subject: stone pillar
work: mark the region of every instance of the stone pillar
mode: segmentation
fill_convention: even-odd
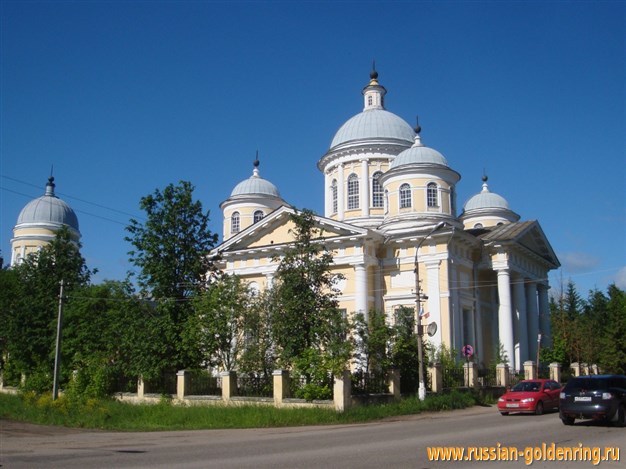
[[[570,366],[574,376],[577,377],[581,375],[581,364],[577,362],[575,362],[570,364]]]
[[[581,374],[586,376],[590,374],[589,371],[589,367],[587,363],[582,363],[580,364],[581,368]]]
[[[290,383],[289,372],[286,370],[282,370],[274,370],[272,374],[273,376],[273,394],[274,402],[277,407],[282,405],[284,399],[290,397]]]
[[[362,313],[366,321],[368,320],[367,295],[368,288],[367,287],[367,270],[365,264],[358,264],[354,266],[355,274],[355,287],[356,291],[355,304],[356,313]]]
[[[531,360],[527,360],[529,361],[525,361],[523,365],[524,369],[524,376],[526,380],[530,380],[537,379],[538,375],[538,373],[537,366],[535,362]]]
[[[400,371],[396,369],[391,369],[388,374],[388,382],[389,392],[394,396],[394,400],[398,401],[401,399],[400,376]]]
[[[222,382],[222,399],[226,402],[230,401],[232,397],[236,395],[237,391],[237,377],[236,372],[232,371],[222,371],[220,375]]]
[[[431,392],[436,393],[443,391],[443,382],[442,365],[439,363],[435,363],[430,365],[428,369],[431,386]]]
[[[428,261],[424,263],[426,267],[427,289],[424,293],[428,296],[426,303],[426,313],[430,314],[429,318],[425,320],[425,327],[432,322],[436,322],[438,326],[437,331],[432,337],[428,337],[428,341],[435,347],[439,347],[442,342],[442,337],[441,332],[443,328],[442,323],[451,321],[451,318],[446,318],[446,322],[442,320],[440,307],[441,301],[440,266],[442,261],[438,260]]]
[[[510,377],[509,366],[505,364],[496,364],[496,382],[497,386],[501,386],[507,388],[510,383]]]
[[[529,282],[526,287],[526,300],[527,314],[528,336],[529,355],[527,359],[536,359],[537,355],[538,345],[537,341],[538,337],[539,329],[538,302],[536,282]]]
[[[361,192],[362,216],[368,218],[370,213],[370,188],[369,171],[368,160],[365,158],[361,160],[361,177],[363,189]]]
[[[191,373],[185,370],[179,370],[177,373],[177,399],[182,400],[187,395],[189,388]]]
[[[345,369],[340,375],[334,377],[333,399],[336,411],[342,412],[351,407],[351,372]]]
[[[590,373],[596,375],[600,374],[599,369],[597,364],[592,364],[591,367]]]
[[[463,364],[464,374],[464,384],[470,388],[476,387],[478,381],[477,380],[478,376],[476,363],[472,362],[467,362]]]
[[[514,310],[515,314],[514,318],[515,346],[515,371],[520,370],[522,364],[529,359],[528,352],[528,333],[526,311],[526,296],[524,278],[520,276],[516,276],[513,287],[514,293]]]
[[[515,370],[516,368],[514,349],[514,338],[511,302],[510,278],[508,269],[497,270],[499,306],[498,314],[499,328],[499,340],[508,358],[510,367]]]
[[[340,163],[338,166],[337,184],[338,182],[337,191],[337,217],[339,221],[343,221],[345,216],[345,193],[346,187],[345,183],[344,166]]]
[[[145,384],[142,376],[139,376],[137,384],[137,395],[138,399],[143,399],[145,395]]]
[[[551,347],[552,343],[552,340],[550,324],[550,311],[548,293],[548,285],[538,284],[539,323],[540,331],[542,334],[542,339],[544,347]]]
[[[553,362],[554,363],[550,363],[549,367],[550,373],[550,378],[558,383],[562,382],[561,381],[561,365],[562,364]]]

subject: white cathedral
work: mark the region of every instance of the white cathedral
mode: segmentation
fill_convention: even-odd
[[[539,333],[549,340],[548,272],[559,267],[559,262],[538,222],[534,220],[522,221],[503,197],[490,191],[484,176],[481,191],[469,199],[457,216],[456,185],[461,177],[442,154],[422,144],[419,127],[415,130],[401,118],[385,109],[386,88],[379,84],[377,71],[372,70],[369,83],[362,91],[364,102],[363,111],[348,119],[335,134],[328,150],[316,164],[324,176],[324,216],[316,216],[317,226],[323,230],[324,245],[334,256],[333,272],[343,274],[345,279],[338,283],[340,308],[348,314],[376,309],[384,312],[392,324],[395,310],[402,306],[416,309],[418,285],[422,324],[431,324],[429,341],[436,347],[442,344],[459,351],[466,345],[472,345],[478,365],[486,366],[494,359],[500,345],[508,358],[510,367],[519,371],[524,361],[536,359]],[[276,186],[260,176],[258,158],[251,177],[239,183],[220,207],[223,213],[223,242],[214,250],[221,255],[221,267],[226,273],[239,275],[255,289],[264,289],[272,284],[281,253],[293,240],[291,233],[293,208],[281,196]]]
[[[339,128],[317,166],[324,175],[325,216],[316,216],[316,224],[323,232],[324,243],[334,256],[333,272],[344,274],[344,279],[338,283],[340,308],[348,314],[376,309],[384,312],[391,324],[398,307],[421,309],[421,323],[431,325],[429,339],[435,347],[443,344],[456,350],[472,345],[478,365],[487,366],[494,358],[501,344],[512,368],[519,371],[524,361],[536,359],[539,333],[549,342],[548,272],[561,266],[537,220],[521,221],[503,197],[490,191],[485,176],[481,191],[466,201],[461,214],[457,215],[456,188],[461,175],[451,168],[443,154],[421,143],[420,131],[384,108],[385,91],[373,69],[368,86],[363,89],[364,108]],[[271,285],[282,252],[293,240],[291,233],[293,208],[282,198],[276,186],[260,176],[258,158],[251,177],[237,184],[229,196],[220,206],[223,212],[223,242],[214,251],[220,254],[220,266],[226,273],[239,275],[258,291]],[[50,177],[43,196],[28,203],[19,215],[11,243],[11,265],[15,265],[53,239],[60,226],[67,226],[74,241],[78,242],[80,235],[76,213],[54,193],[54,179]]]

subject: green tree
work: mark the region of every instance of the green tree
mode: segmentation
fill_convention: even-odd
[[[244,323],[247,313],[251,309],[252,295],[248,286],[237,276],[224,275],[210,285],[193,300],[194,312],[189,316],[183,335],[183,342],[188,349],[190,355],[200,354],[200,358],[203,365],[208,365],[223,370],[234,370],[237,366],[237,362],[244,343]]]
[[[151,330],[159,333],[155,338],[159,338],[160,360],[164,367],[178,369],[194,365],[181,344],[181,335],[184,325],[192,311],[191,299],[210,278],[215,269],[209,254],[217,241],[217,235],[208,230],[209,212],[203,213],[201,202],[193,200],[193,184],[182,180],[178,185],[169,184],[163,191],[158,190],[140,200],[140,208],[146,212],[146,221],[142,223],[132,218],[127,229],[129,234],[125,239],[134,247],[129,253],[131,262],[138,268],[137,279],[141,294],[152,298],[156,304]]]
[[[64,282],[65,296],[89,284],[92,273],[87,267],[79,250],[81,245],[71,240],[69,231],[65,227],[57,231],[54,239],[37,252],[26,257],[23,262],[14,268],[14,272],[8,276],[17,275],[17,285],[11,284],[12,294],[16,296],[8,303],[8,309],[3,311],[6,322],[4,327],[5,341],[5,349],[15,368],[31,376],[38,374],[48,377],[51,386],[51,372],[53,368],[59,297],[61,280]]]
[[[415,334],[415,312],[414,308],[406,307],[399,307],[395,312],[396,319],[394,329],[394,335],[392,347],[392,357],[394,366],[400,370],[401,382],[401,389],[405,392],[416,392],[419,385],[419,366],[417,337]]]
[[[265,376],[270,376],[275,367],[275,348],[272,340],[270,315],[272,294],[271,289],[260,292],[255,292],[252,297],[250,305],[243,319],[243,329],[244,341],[242,348],[241,356],[239,360],[239,370],[244,373],[259,373]]]
[[[601,335],[599,341],[601,345],[601,350],[599,357],[601,368],[608,372],[619,373],[626,374],[626,292],[618,288],[615,284],[611,284],[607,289],[608,299],[606,306],[606,319],[602,327],[598,331]]]
[[[313,213],[307,209],[290,216],[295,225],[291,231],[295,240],[284,252],[276,273],[271,310],[271,319],[273,339],[277,348],[281,366],[294,369],[310,379],[318,379],[325,373],[337,373],[345,368],[350,358],[351,346],[348,340],[348,327],[347,320],[339,309],[335,284],[340,276],[331,273],[332,254],[326,250],[323,244],[322,232],[316,227]]]
[[[355,339],[355,359],[357,366],[365,372],[381,372],[387,370],[391,365],[392,361],[389,348],[393,335],[393,328],[387,325],[384,311],[371,310],[366,321],[364,313],[358,313],[353,316],[353,322],[351,326]]]

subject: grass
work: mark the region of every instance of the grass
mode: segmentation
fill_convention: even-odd
[[[471,407],[480,400],[475,394],[455,392],[449,394],[429,396],[422,402],[415,398],[406,398],[396,403],[356,407],[340,414],[330,409],[310,408],[282,409],[262,405],[228,406],[218,405],[189,407],[173,405],[167,399],[156,405],[138,405],[109,400],[88,399],[83,401],[71,401],[64,397],[53,401],[49,395],[40,396],[30,393],[19,395],[0,394],[0,418],[49,425],[122,431],[151,431],[176,430],[253,428],[356,423],[403,415],[418,414],[424,411],[438,411]]]

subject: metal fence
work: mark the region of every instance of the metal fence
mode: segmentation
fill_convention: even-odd
[[[498,385],[497,380],[497,373],[495,368],[486,368],[478,371],[478,381],[481,386],[486,387],[494,387]]]
[[[320,390],[325,389],[327,390],[325,398],[332,399],[334,390],[334,378],[332,374],[329,374],[321,380],[313,380],[312,378],[304,376],[296,377],[292,377],[290,381],[290,395],[293,397],[301,397],[308,398],[312,393],[319,396],[315,398],[321,398],[318,394],[325,394]],[[312,387],[317,387],[317,390],[311,390]]]
[[[352,392],[353,395],[385,394],[389,393],[389,388],[386,374],[382,372],[366,372],[359,370],[352,374],[351,378]]]
[[[131,377],[120,375],[113,377],[112,386],[113,392],[120,393],[128,392],[129,393],[136,393],[138,381],[137,377]]]
[[[163,372],[160,376],[150,379],[144,381],[145,391],[146,393],[159,394],[168,394],[173,395],[177,393],[177,377],[176,372]]]
[[[207,371],[199,371],[190,373],[188,384],[186,388],[186,394],[195,396],[204,395],[208,396],[215,395],[221,396],[222,392],[222,384],[221,377],[211,376]]]
[[[249,376],[238,376],[237,381],[237,395],[244,397],[273,397],[273,377],[265,375],[253,376],[247,375]]]
[[[442,369],[442,382],[443,388],[448,388],[463,387],[467,385],[465,382],[465,377],[463,368],[457,367],[446,367]]]

